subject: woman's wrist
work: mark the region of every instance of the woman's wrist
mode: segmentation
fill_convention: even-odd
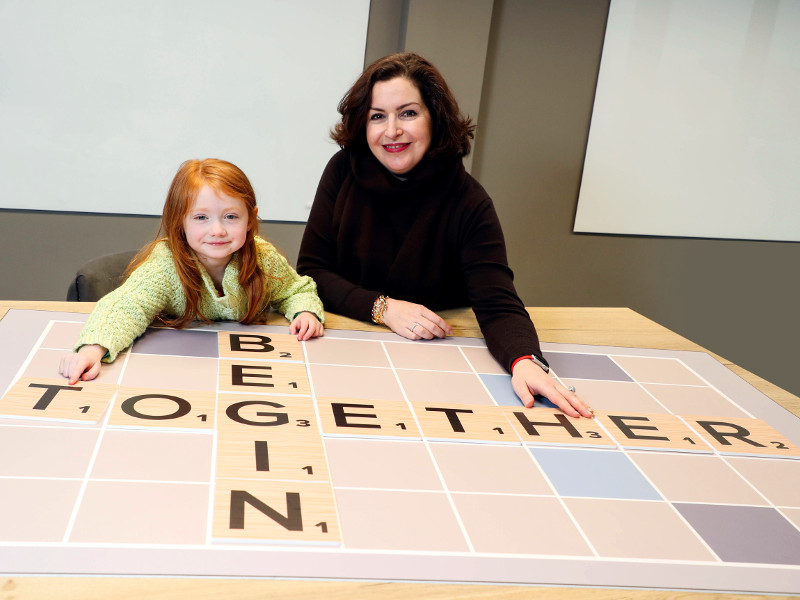
[[[531,354],[532,355],[524,355],[520,357],[513,361],[511,367],[510,371],[513,373],[514,368],[517,363],[523,360],[531,360],[538,366],[546,373],[549,373],[550,367],[545,360],[540,358],[535,355]]]

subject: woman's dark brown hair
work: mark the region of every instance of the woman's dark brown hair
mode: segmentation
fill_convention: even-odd
[[[454,96],[439,71],[429,61],[414,53],[398,53],[381,58],[368,66],[339,103],[338,110],[342,117],[331,133],[332,139],[341,147],[347,149],[366,149],[366,123],[375,83],[401,77],[407,78],[417,86],[423,101],[431,116],[432,136],[429,152],[430,156],[466,156],[470,151],[475,127],[470,118],[461,114]]]

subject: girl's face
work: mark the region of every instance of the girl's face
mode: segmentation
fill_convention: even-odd
[[[366,129],[367,144],[377,159],[390,171],[398,175],[404,174],[412,169],[421,161],[431,144],[431,120],[429,112],[422,100],[419,90],[412,81],[404,77],[398,77],[385,81],[380,81],[374,84]]]
[[[191,208],[184,218],[183,225],[187,241],[205,267],[218,267],[227,265],[232,255],[242,247],[247,238],[248,226],[248,214],[246,206],[242,200],[219,194],[206,184],[199,192]]]

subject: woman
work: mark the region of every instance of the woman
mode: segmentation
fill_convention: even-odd
[[[535,393],[545,396],[570,416],[592,417],[592,412],[576,395],[549,376],[533,323],[516,293],[507,260],[501,227],[488,193],[464,170],[461,158],[469,153],[474,125],[460,114],[457,103],[439,72],[426,60],[412,52],[383,57],[368,67],[340,102],[341,121],[330,135],[343,149],[331,158],[322,176],[300,248],[297,272],[314,278],[327,310],[350,317],[386,325],[396,333],[411,340],[440,338],[453,333],[451,326],[433,311],[471,305],[491,353],[512,375],[513,389],[528,408],[533,405]]]

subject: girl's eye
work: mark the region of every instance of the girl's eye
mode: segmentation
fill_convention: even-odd
[[[194,218],[196,220],[201,221],[206,219],[206,216],[204,215],[195,215]]]
[[[234,220],[239,218],[238,215],[234,214],[229,214],[225,216],[226,221],[227,220]]]

